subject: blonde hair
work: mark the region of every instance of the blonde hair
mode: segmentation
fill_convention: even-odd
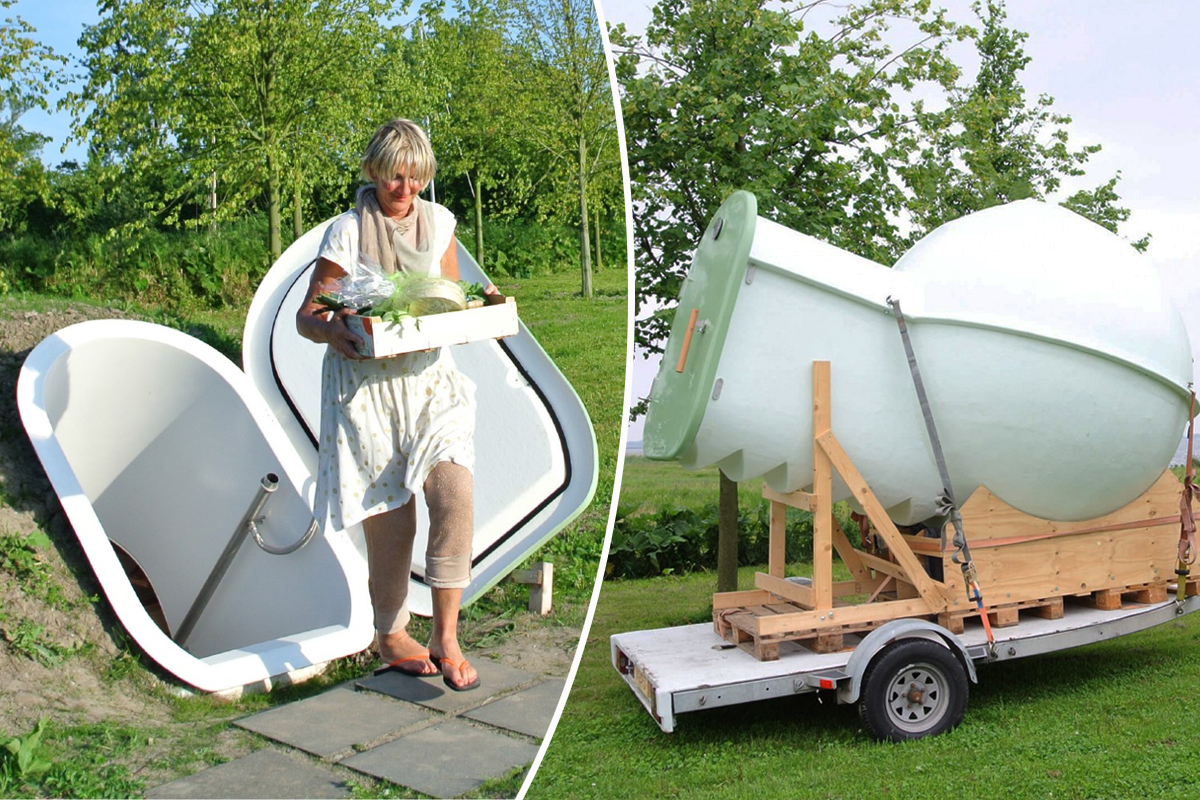
[[[376,178],[390,177],[401,171],[411,172],[405,177],[416,178],[424,187],[432,180],[436,171],[436,160],[427,136],[422,128],[409,119],[395,119],[379,127],[369,142],[363,157],[361,169],[363,179],[372,181]]]

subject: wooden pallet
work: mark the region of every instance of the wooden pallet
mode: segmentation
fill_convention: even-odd
[[[780,615],[809,611],[800,604],[781,601],[714,610],[714,629],[723,638],[763,661],[778,660],[780,643],[793,641],[817,653],[829,653],[844,649],[844,634],[865,633],[882,624],[882,620],[834,626],[827,623],[791,630],[784,633],[761,634],[762,621]],[[1063,618],[1066,600],[1104,610],[1119,610],[1124,603],[1151,604],[1164,602],[1173,596],[1165,582],[1104,589],[1065,597],[1060,596],[996,606],[987,608],[989,623],[994,629],[1018,626],[1023,615],[1052,620]],[[964,634],[966,621],[979,619],[977,610],[961,610],[925,616],[955,634]],[[1188,581],[1185,590],[1187,596],[1200,595],[1200,579]],[[834,610],[836,615],[837,608],[850,608],[839,604]]]
[[[1107,610],[1116,610],[1122,607],[1123,598],[1127,598],[1133,603],[1147,604],[1163,602],[1168,599],[1167,583],[1163,581],[1119,588],[1113,588],[1095,591],[1088,594],[1072,596],[1077,600],[1098,609]]]
[[[791,630],[785,633],[764,635],[759,632],[760,620],[782,614],[789,614],[807,610],[792,603],[782,602],[762,605],[730,608],[714,611],[714,629],[723,638],[762,661],[778,660],[780,643],[789,642],[800,644],[817,653],[835,652],[844,649],[844,634],[868,631],[876,627],[878,623],[861,623],[833,628],[828,627]]]
[[[1004,628],[1018,625],[1021,612],[1044,619],[1061,619],[1064,615],[1064,605],[1062,596],[1038,600],[992,607],[987,608],[989,623],[993,628]],[[966,619],[979,618],[979,611],[941,613],[937,617],[937,623],[953,633],[960,634],[964,633]]]

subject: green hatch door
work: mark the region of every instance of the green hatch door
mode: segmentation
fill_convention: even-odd
[[[757,219],[757,200],[750,192],[736,191],[721,205],[703,235],[680,293],[679,302],[660,366],[651,391],[643,438],[643,449],[645,457],[661,460],[676,459],[697,433],[715,380],[717,367],[740,286],[745,274]],[[681,358],[687,343],[686,358]]]

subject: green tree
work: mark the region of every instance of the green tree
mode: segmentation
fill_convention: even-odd
[[[287,180],[300,187],[337,160],[326,157],[346,147],[346,131],[364,132],[373,87],[375,46],[381,37],[379,19],[389,4],[376,0],[135,0],[103,4],[101,21],[86,29],[80,41],[88,79],[83,91],[68,98],[76,117],[74,135],[90,144],[110,168],[129,175],[177,175],[160,197],[147,198],[147,211],[166,223],[177,222],[185,204],[219,192],[220,202],[206,212],[218,218],[241,215],[247,205],[264,196],[269,225],[269,251],[273,259],[281,252],[281,206]]]
[[[661,0],[643,37],[629,36],[620,25],[612,31],[621,91],[634,206],[635,244],[638,271],[636,343],[644,354],[658,352],[669,328],[671,314],[656,311],[676,298],[696,241],[721,201],[735,188],[756,192],[762,215],[875,260],[891,263],[904,239],[898,223],[907,199],[894,177],[895,157],[887,149],[895,129],[913,124],[893,95],[923,83],[948,92],[959,72],[944,53],[947,43],[966,34],[921,0],[875,0],[844,10],[819,33],[806,30],[807,16],[828,11],[822,1],[765,7],[753,0],[715,0],[707,3]],[[889,27],[906,32],[912,42],[897,51],[883,35]]]
[[[518,203],[531,192],[533,166],[522,154],[517,131],[527,124],[527,89],[516,80],[521,59],[508,33],[512,15],[503,7],[481,2],[460,2],[451,18],[438,15],[426,19],[425,37],[416,54],[434,74],[432,83],[445,94],[429,98],[430,125],[443,173],[465,176],[473,201],[476,262],[486,267],[483,232],[486,195],[502,187],[507,196]]]
[[[519,7],[526,45],[541,67],[535,72],[539,109],[528,128],[528,133],[550,157],[551,163],[567,174],[575,188],[576,225],[580,240],[581,295],[592,297],[592,269],[588,201],[601,189],[591,186],[607,171],[611,176],[613,164],[619,164],[615,120],[606,62],[593,3],[588,0],[521,0]]]
[[[34,39],[35,29],[19,17],[0,19],[0,232],[13,230],[23,222],[25,208],[35,199],[44,198],[47,184],[44,169],[39,157],[41,149],[48,139],[41,134],[25,130],[18,121],[31,108],[47,108],[46,93],[57,78],[59,65],[66,60]],[[10,9],[15,0],[0,0],[0,10]]]
[[[914,224],[914,239],[952,219],[991,206],[1028,198],[1044,199],[1060,190],[1064,178],[1083,176],[1088,158],[1102,148],[1097,144],[1071,148],[1069,132],[1070,117],[1053,111],[1054,98],[1043,93],[1030,103],[1020,77],[1030,60],[1022,47],[1029,34],[1006,27],[1006,7],[997,0],[973,3],[972,10],[981,24],[974,43],[981,62],[973,82],[951,89],[946,109],[927,113],[919,101],[916,105],[916,125],[896,135],[891,148],[901,165],[897,171],[911,193],[906,207]],[[1120,223],[1127,219],[1130,211],[1119,206],[1115,189],[1119,175],[1094,189],[1077,192],[1063,204],[1116,232]],[[1147,236],[1133,246],[1144,250],[1148,242]]]
[[[827,11],[821,1],[765,7],[753,0],[716,0],[706,3],[660,0],[643,38],[628,36],[620,25],[611,33],[618,60],[634,208],[637,290],[636,343],[644,354],[660,351],[695,242],[722,200],[735,188],[756,192],[761,215],[870,258],[890,263],[904,237],[897,223],[906,198],[893,176],[894,158],[888,154],[889,138],[897,128],[912,124],[892,94],[926,83],[947,91],[959,74],[943,51],[960,30],[920,0],[874,0],[841,12],[822,34],[805,30],[808,14]],[[736,519],[736,492],[722,476],[721,517]],[[883,37],[889,26],[902,27],[913,40],[908,48],[896,52]],[[731,526],[722,526],[719,552],[736,552]],[[727,591],[736,575],[725,558],[718,588]]]

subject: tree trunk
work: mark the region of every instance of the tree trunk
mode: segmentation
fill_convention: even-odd
[[[717,573],[717,592],[737,591],[738,586],[738,502],[737,483],[726,477],[724,473],[720,472],[718,546]]]
[[[293,218],[294,238],[299,239],[305,232],[303,216],[303,210],[302,189],[298,180],[293,188]]]
[[[210,233],[215,233],[217,229],[216,215],[218,206],[217,195],[217,175],[214,171],[211,176],[210,185],[209,203],[210,219],[209,227]]]
[[[579,186],[580,208],[580,250],[581,282],[581,295],[585,298],[593,297],[592,282],[592,275],[586,192],[586,139],[581,131],[579,138]]]
[[[595,232],[595,262],[594,267],[596,272],[602,271],[603,267],[601,247],[601,217],[600,210],[598,209],[593,213],[593,217]]]
[[[475,210],[475,259],[481,269],[484,268],[483,237],[482,194],[483,189],[481,179],[477,171],[474,188]]]
[[[274,263],[281,256],[281,191],[278,164],[272,155],[267,155],[267,165],[268,214],[269,228],[269,247],[271,262]]]

